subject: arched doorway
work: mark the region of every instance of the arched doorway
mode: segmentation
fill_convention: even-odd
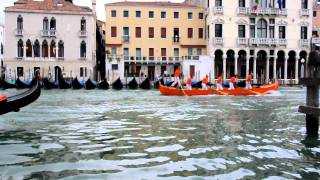
[[[262,50],[260,50],[257,54],[257,65],[256,69],[257,79],[259,83],[263,83],[265,82],[266,72],[267,57],[268,59],[266,51]]]
[[[228,50],[227,52],[226,67],[226,78],[228,78],[228,80],[231,76],[235,75],[235,52],[232,50]]]
[[[247,74],[246,70],[247,71],[246,67],[247,68],[246,66],[247,54],[245,50],[240,50],[238,53],[238,68],[237,66],[238,72],[238,78],[241,79],[245,79]]]
[[[283,51],[278,51],[277,56],[277,69],[276,67],[277,77],[279,79],[284,79],[284,66],[285,56],[285,52]]]
[[[55,68],[55,79],[56,83],[59,79],[63,78],[62,73],[62,71],[60,67],[59,66],[55,66],[54,70]]]
[[[307,59],[307,52],[305,51],[301,51],[299,54],[299,64],[298,68],[299,66],[298,70],[299,74],[298,75],[299,78],[304,78],[305,76],[304,77],[305,70]]]
[[[288,54],[289,56],[287,68],[287,78],[291,80],[294,79],[295,79],[295,72],[296,74],[295,70],[296,54],[296,52],[294,51],[290,51]]]
[[[218,77],[222,72],[223,74],[223,51],[221,50],[216,50],[215,53],[215,60],[214,58],[215,64],[215,77]]]

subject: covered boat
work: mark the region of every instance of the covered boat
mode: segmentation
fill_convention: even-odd
[[[258,95],[262,96],[273,92],[278,90],[279,86],[279,84],[277,80],[275,83],[258,87],[252,88],[254,89],[237,88],[234,90],[230,90],[226,89],[217,91],[217,90],[208,88],[208,90],[196,89],[189,90],[170,87],[165,87],[167,86],[160,85],[160,93],[164,95],[173,96],[189,96],[204,95],[208,95],[212,94],[221,95],[242,96]]]
[[[16,88],[21,89],[30,88],[30,84],[25,81],[24,82],[19,79],[21,78],[17,78],[16,83]]]
[[[70,81],[66,81],[64,78],[60,78],[59,81],[59,88],[62,89],[70,89],[71,87],[71,82]]]
[[[106,90],[110,88],[110,84],[108,83],[107,79],[105,79],[101,81],[97,84],[97,88],[100,89]]]
[[[112,83],[112,88],[116,90],[120,90],[123,89],[123,84],[121,80],[120,81],[120,76],[117,80]]]
[[[43,82],[43,87],[46,89],[55,89],[59,87],[53,82],[48,79],[49,78],[45,78],[41,81]]]
[[[8,97],[4,96],[0,96],[0,115],[10,112],[18,112],[20,109],[21,108],[28,105],[36,100],[37,100],[41,93],[41,87],[38,78],[39,76],[37,75],[35,79],[32,81],[31,86],[32,86],[29,90],[25,92],[14,96]]]
[[[93,81],[89,78],[85,83],[85,89],[87,90],[91,90],[96,88],[97,87],[96,82]]]
[[[15,83],[8,82],[3,79],[0,79],[0,87],[4,89],[15,88],[16,88],[16,87]]]
[[[138,84],[135,78],[133,78],[128,84],[129,89],[137,89],[138,88]]]
[[[158,81],[154,82],[154,87],[155,89],[159,89],[160,85],[160,84],[164,84],[164,82],[163,78],[159,79]]]
[[[151,88],[151,83],[149,78],[148,77],[140,84],[140,88],[146,90],[152,89]]]
[[[78,90],[78,89],[82,89],[84,86],[84,85],[83,81],[79,81],[77,77],[72,81],[72,88]]]

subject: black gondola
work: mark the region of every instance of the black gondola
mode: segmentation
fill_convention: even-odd
[[[138,84],[135,78],[134,78],[128,83],[129,89],[137,89],[138,88]]]
[[[159,89],[160,85],[160,82],[163,86],[164,85],[164,81],[163,78],[159,79],[158,81],[154,82],[154,87],[155,89]]]
[[[85,89],[87,90],[91,90],[96,88],[97,87],[96,83],[95,83],[89,78],[85,83]]]
[[[120,79],[120,76],[117,80],[112,83],[112,88],[116,90],[120,90],[123,89],[123,84]]]
[[[147,90],[151,89],[151,83],[149,78],[147,78],[140,84],[140,88],[143,89]]]
[[[59,88],[62,89],[70,89],[71,87],[71,83],[66,81],[64,78],[60,78],[59,81]]]
[[[41,87],[38,78],[38,72],[37,75],[35,79],[33,80],[31,84],[32,86],[28,91],[24,92],[24,93],[9,97],[5,100],[2,100],[0,104],[0,115],[5,114],[11,112],[18,112],[20,109],[21,108],[28,105],[36,100],[37,100],[41,93]]]
[[[46,89],[55,89],[59,87],[55,84],[55,83],[50,81],[48,78],[44,78],[42,81],[43,83],[43,87]]]
[[[30,84],[28,84],[24,82],[23,82],[18,78],[17,77],[16,84],[16,88],[19,89],[23,89],[30,88]]]
[[[75,89],[80,89],[84,87],[84,84],[80,82],[79,81],[77,78],[77,76],[72,82],[72,88]]]
[[[100,89],[106,90],[110,88],[110,86],[107,80],[108,79],[106,79],[102,80],[102,81],[98,83],[97,88]]]
[[[12,84],[2,79],[0,79],[0,87],[4,89],[15,88],[16,88],[16,85],[14,84]]]

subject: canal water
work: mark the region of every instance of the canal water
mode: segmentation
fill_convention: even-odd
[[[106,91],[95,90],[91,91],[57,90],[43,91],[41,96],[36,102],[17,113],[11,113],[0,117],[0,179],[65,179],[69,180],[96,179],[179,179],[187,177],[193,179],[320,179],[320,147],[307,148],[301,141],[305,136],[305,128],[304,115],[297,113],[298,106],[305,103],[305,88],[293,88],[281,88],[280,92],[266,97],[234,97],[220,96],[192,97],[171,97],[161,96],[157,90],[145,91],[140,90]],[[0,93],[17,93],[15,89]]]

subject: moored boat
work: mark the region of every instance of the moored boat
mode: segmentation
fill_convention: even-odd
[[[160,85],[160,84],[164,84],[164,82],[163,78],[159,79],[158,81],[154,82],[154,87],[155,89],[159,89]]]
[[[55,83],[50,81],[48,78],[44,78],[42,81],[43,83],[43,87],[46,89],[55,89],[59,87],[55,84]]]
[[[96,88],[97,87],[96,82],[94,82],[89,78],[85,83],[85,89],[87,90],[91,90]]]
[[[123,89],[123,84],[121,80],[120,81],[120,76],[117,80],[112,83],[112,88],[116,90],[120,90]]]
[[[149,78],[148,77],[140,84],[140,88],[146,90],[152,89],[151,88],[151,83]]]
[[[67,81],[63,78],[60,78],[59,81],[59,88],[62,89],[70,89],[71,87],[71,81]]]
[[[128,84],[129,89],[137,89],[138,88],[138,84],[135,78],[133,78]]]
[[[110,86],[107,80],[108,79],[105,79],[101,81],[97,84],[97,88],[100,89],[106,90],[110,88]]]
[[[16,87],[15,83],[11,82],[8,82],[2,79],[0,79],[0,87],[4,89],[15,88],[16,88]]]
[[[30,84],[25,81],[24,82],[19,79],[21,78],[17,78],[16,83],[16,87],[17,89],[21,89],[30,88]]]
[[[79,81],[77,77],[72,81],[72,88],[76,90],[81,89],[85,86],[84,85],[83,81]]]

